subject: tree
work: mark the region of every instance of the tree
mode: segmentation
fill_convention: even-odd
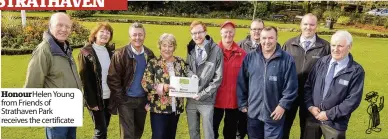
[[[253,8],[253,13],[252,20],[254,20],[256,15],[257,3],[258,5],[257,1],[251,1],[251,5],[252,3],[254,10]]]

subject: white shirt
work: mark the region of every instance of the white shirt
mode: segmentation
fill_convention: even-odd
[[[251,41],[252,43],[252,48],[257,48],[257,45],[255,44],[260,44],[255,42],[256,41]]]
[[[144,47],[142,45],[141,49],[142,49],[140,53],[131,45],[131,48],[133,52],[137,55],[143,54],[144,52]]]
[[[346,67],[348,65],[349,61],[349,56],[346,56],[345,58],[339,61],[334,60],[333,58],[330,60],[329,67],[328,69],[330,69],[332,65],[332,63],[336,61],[337,62],[337,66],[335,67],[334,74],[333,76],[335,77],[339,71],[340,71]],[[327,75],[329,71],[330,70],[328,70],[326,75],[327,77]]]
[[[171,76],[175,76],[174,66],[173,62],[168,62],[166,63],[167,65],[170,78]],[[175,97],[169,97],[171,98],[172,106],[172,111],[175,112],[176,112],[176,101]]]
[[[310,45],[309,45],[311,49],[314,45],[315,46],[316,39],[316,35],[312,36],[314,37],[308,39],[303,37],[302,35],[300,38],[300,45],[307,51],[306,47],[308,46],[305,46],[305,41],[310,41]]]
[[[200,46],[196,45],[195,47],[196,53],[196,57],[198,57],[199,56],[198,49],[202,49],[202,60],[206,58],[207,56],[206,50],[205,47],[208,42],[209,41],[205,40],[204,41]]]
[[[110,59],[109,54],[105,46],[100,46],[94,43],[92,46],[95,51],[101,66],[101,73],[102,77],[101,81],[103,95],[103,99],[107,99],[110,98],[110,90],[107,84],[107,77],[110,63]]]

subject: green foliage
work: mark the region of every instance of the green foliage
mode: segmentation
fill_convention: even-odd
[[[42,40],[43,36],[43,32],[48,31],[48,20],[27,20],[27,26],[23,27],[22,26],[19,19],[14,18],[10,17],[3,17],[3,24],[1,27],[2,32],[1,41],[3,49],[18,50],[16,49],[25,50],[30,50],[35,48]],[[83,45],[87,39],[89,34],[89,30],[87,29],[78,22],[74,20],[73,23],[71,35],[70,35],[68,40],[72,46]]]
[[[351,18],[347,16],[340,16],[337,21],[336,23],[344,25],[349,25],[353,22],[351,22]]]
[[[118,14],[121,12],[118,10],[100,10],[102,11],[98,11],[98,13],[105,14]]]
[[[89,17],[95,14],[97,12],[93,10],[80,10],[72,11],[74,10],[70,10],[66,12],[68,13],[68,14],[73,17],[77,17],[81,18],[85,17]]]
[[[388,29],[388,22],[385,22],[384,24],[384,28]]]
[[[319,21],[320,20],[321,20],[323,16],[324,10],[320,8],[316,8],[312,10],[312,14],[316,15]]]
[[[336,9],[338,10],[328,10],[322,13],[324,14],[322,15],[325,20],[331,20],[336,21],[339,17],[341,14],[340,10]]]
[[[373,19],[372,24],[378,26],[384,26],[386,22],[388,22],[386,19],[388,19],[383,17],[377,16],[376,15]]]

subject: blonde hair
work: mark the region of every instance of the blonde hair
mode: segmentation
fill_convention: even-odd
[[[175,52],[177,44],[175,36],[172,34],[167,33],[163,33],[159,38],[158,43],[158,48],[161,49],[161,46],[163,42],[167,41],[169,44],[173,45],[174,49]]]

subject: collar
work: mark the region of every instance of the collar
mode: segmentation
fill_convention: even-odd
[[[43,40],[45,40],[49,43],[51,52],[54,55],[67,56],[64,51],[63,51],[58,41],[53,37],[49,31],[45,31],[43,34]],[[69,45],[69,42],[68,41],[64,41],[66,42],[61,45],[63,45],[62,47],[68,49],[67,53],[68,52],[71,56],[71,49]]]
[[[238,50],[237,46],[238,48],[237,42],[236,44],[233,40],[233,43],[232,43],[230,51],[235,52],[239,51]],[[229,49],[224,48],[223,43],[222,45],[222,41],[221,40],[218,44],[219,47],[220,45],[220,49],[221,48],[223,52]]]
[[[202,49],[204,49],[207,44],[208,44],[208,40],[205,39],[202,44],[198,45],[196,45],[196,49],[198,47]]]
[[[277,58],[282,56],[282,52],[281,47],[279,43],[277,43],[276,46],[275,51],[271,58],[269,59],[272,59]],[[259,44],[256,50],[257,54],[258,52],[262,58],[265,59],[263,54],[262,51],[261,45]]]
[[[337,61],[334,59],[332,57],[329,64],[332,65],[333,62],[337,62],[338,66],[336,67],[342,66],[346,66],[348,64],[349,60],[349,55],[346,56],[346,57],[341,60]]]
[[[316,43],[316,35],[312,36],[314,37],[308,39],[302,36],[300,38],[300,43],[304,43],[306,41],[310,41],[312,45],[315,41]]]
[[[139,55],[144,53],[144,46],[142,46],[142,49],[140,53],[131,45],[130,44],[131,49],[134,54]]]
[[[107,50],[105,46],[106,45],[99,45],[95,43],[93,43],[92,46],[93,47],[96,49],[101,50]]]
[[[206,49],[205,48],[208,43],[208,40],[205,39],[203,43],[199,45],[195,45],[195,50],[198,51],[196,50],[201,49],[205,51]]]

